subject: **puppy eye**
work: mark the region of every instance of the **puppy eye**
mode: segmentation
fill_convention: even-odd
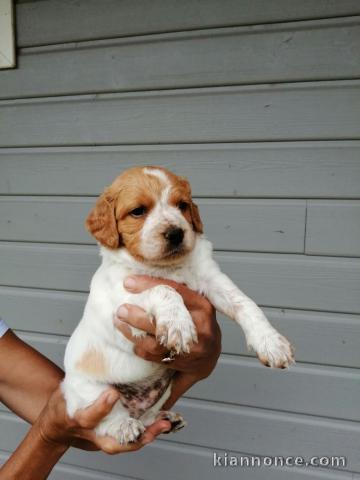
[[[136,208],[130,212],[130,215],[134,217],[139,217],[143,216],[146,212],[146,207],[142,206]]]
[[[178,203],[178,208],[182,211],[188,210],[187,209],[189,205],[187,202],[183,201],[182,201]]]

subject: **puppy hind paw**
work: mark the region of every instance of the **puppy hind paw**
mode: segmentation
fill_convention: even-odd
[[[120,444],[124,444],[136,442],[141,436],[145,430],[145,428],[141,421],[136,419],[130,418],[122,422],[119,427],[120,431],[120,435],[118,436],[118,440]]]
[[[176,432],[183,428],[187,425],[187,423],[180,414],[170,411],[161,411],[156,415],[156,420],[168,420],[171,424],[171,429],[167,432],[163,432],[165,433]]]
[[[141,436],[145,430],[143,423],[139,420],[129,417],[118,422],[114,422],[106,424],[100,424],[96,431],[97,435],[102,436],[110,436],[114,438],[119,443],[123,445],[130,443],[136,442]]]

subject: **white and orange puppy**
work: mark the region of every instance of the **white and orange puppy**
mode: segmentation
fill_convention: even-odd
[[[160,285],[138,294],[131,294],[124,289],[123,280],[130,274],[145,274],[185,283],[188,287],[205,295],[216,308],[237,322],[243,329],[248,347],[254,350],[262,363],[272,367],[285,368],[294,362],[291,344],[272,327],[258,306],[249,298],[221,271],[212,256],[212,244],[203,236],[203,228],[197,207],[192,200],[190,185],[185,179],[159,167],[130,168],[121,175],[103,192],[87,219],[87,227],[101,245],[102,263],[92,278],[90,293],[82,319],[68,342],[65,357],[66,376],[62,385],[69,415],[73,416],[76,410],[91,405],[109,385],[115,386],[122,394],[112,411],[96,428],[97,435],[110,435],[122,443],[134,442],[156,418],[168,418],[176,431],[184,425],[182,418],[172,412],[165,412],[160,409],[170,395],[172,371],[165,363],[161,365],[137,357],[133,352],[133,345],[113,326],[113,316],[120,305],[126,303],[133,304],[145,309],[156,324],[156,335],[160,343],[169,349],[169,361],[173,355],[189,351],[197,336],[193,321],[183,302],[182,298],[172,287]],[[134,333],[142,335],[141,331],[134,329]]]

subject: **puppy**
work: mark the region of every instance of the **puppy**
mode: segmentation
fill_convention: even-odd
[[[243,330],[248,347],[254,350],[262,363],[270,367],[286,368],[294,361],[292,345],[272,327],[259,307],[249,298],[222,272],[212,256],[212,244],[205,238],[198,209],[191,197],[191,189],[187,180],[159,167],[136,167],[125,171],[102,194],[86,220],[87,228],[100,244],[102,263],[92,278],[90,292],[82,319],[68,342],[65,355],[65,378],[62,385],[69,415],[73,416],[76,410],[88,407],[112,384],[123,394],[111,412],[95,429],[98,436],[110,435],[122,444],[136,441],[147,426],[159,418],[169,419],[174,431],[185,425],[182,417],[170,411],[161,410],[171,391],[172,371],[166,363],[160,364],[144,360],[133,353],[132,344],[113,326],[113,316],[119,306],[125,302],[144,308],[156,326],[156,338],[169,350],[168,362],[175,355],[190,351],[192,344],[198,340],[193,321],[180,296],[174,289],[162,284],[139,294],[131,294],[124,289],[123,280],[130,274],[144,274],[173,280],[182,283],[206,296],[216,308],[239,324]],[[133,328],[135,335],[145,333]]]

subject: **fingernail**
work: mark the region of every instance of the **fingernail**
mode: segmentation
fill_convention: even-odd
[[[124,280],[124,284],[125,288],[129,289],[130,290],[134,289],[136,286],[136,281],[134,277],[130,276]]]
[[[166,434],[167,434],[171,432],[172,426],[168,424],[169,425],[165,425],[161,430],[161,433]]]
[[[118,309],[116,313],[118,317],[124,319],[128,317],[128,309],[125,305],[121,305]]]

